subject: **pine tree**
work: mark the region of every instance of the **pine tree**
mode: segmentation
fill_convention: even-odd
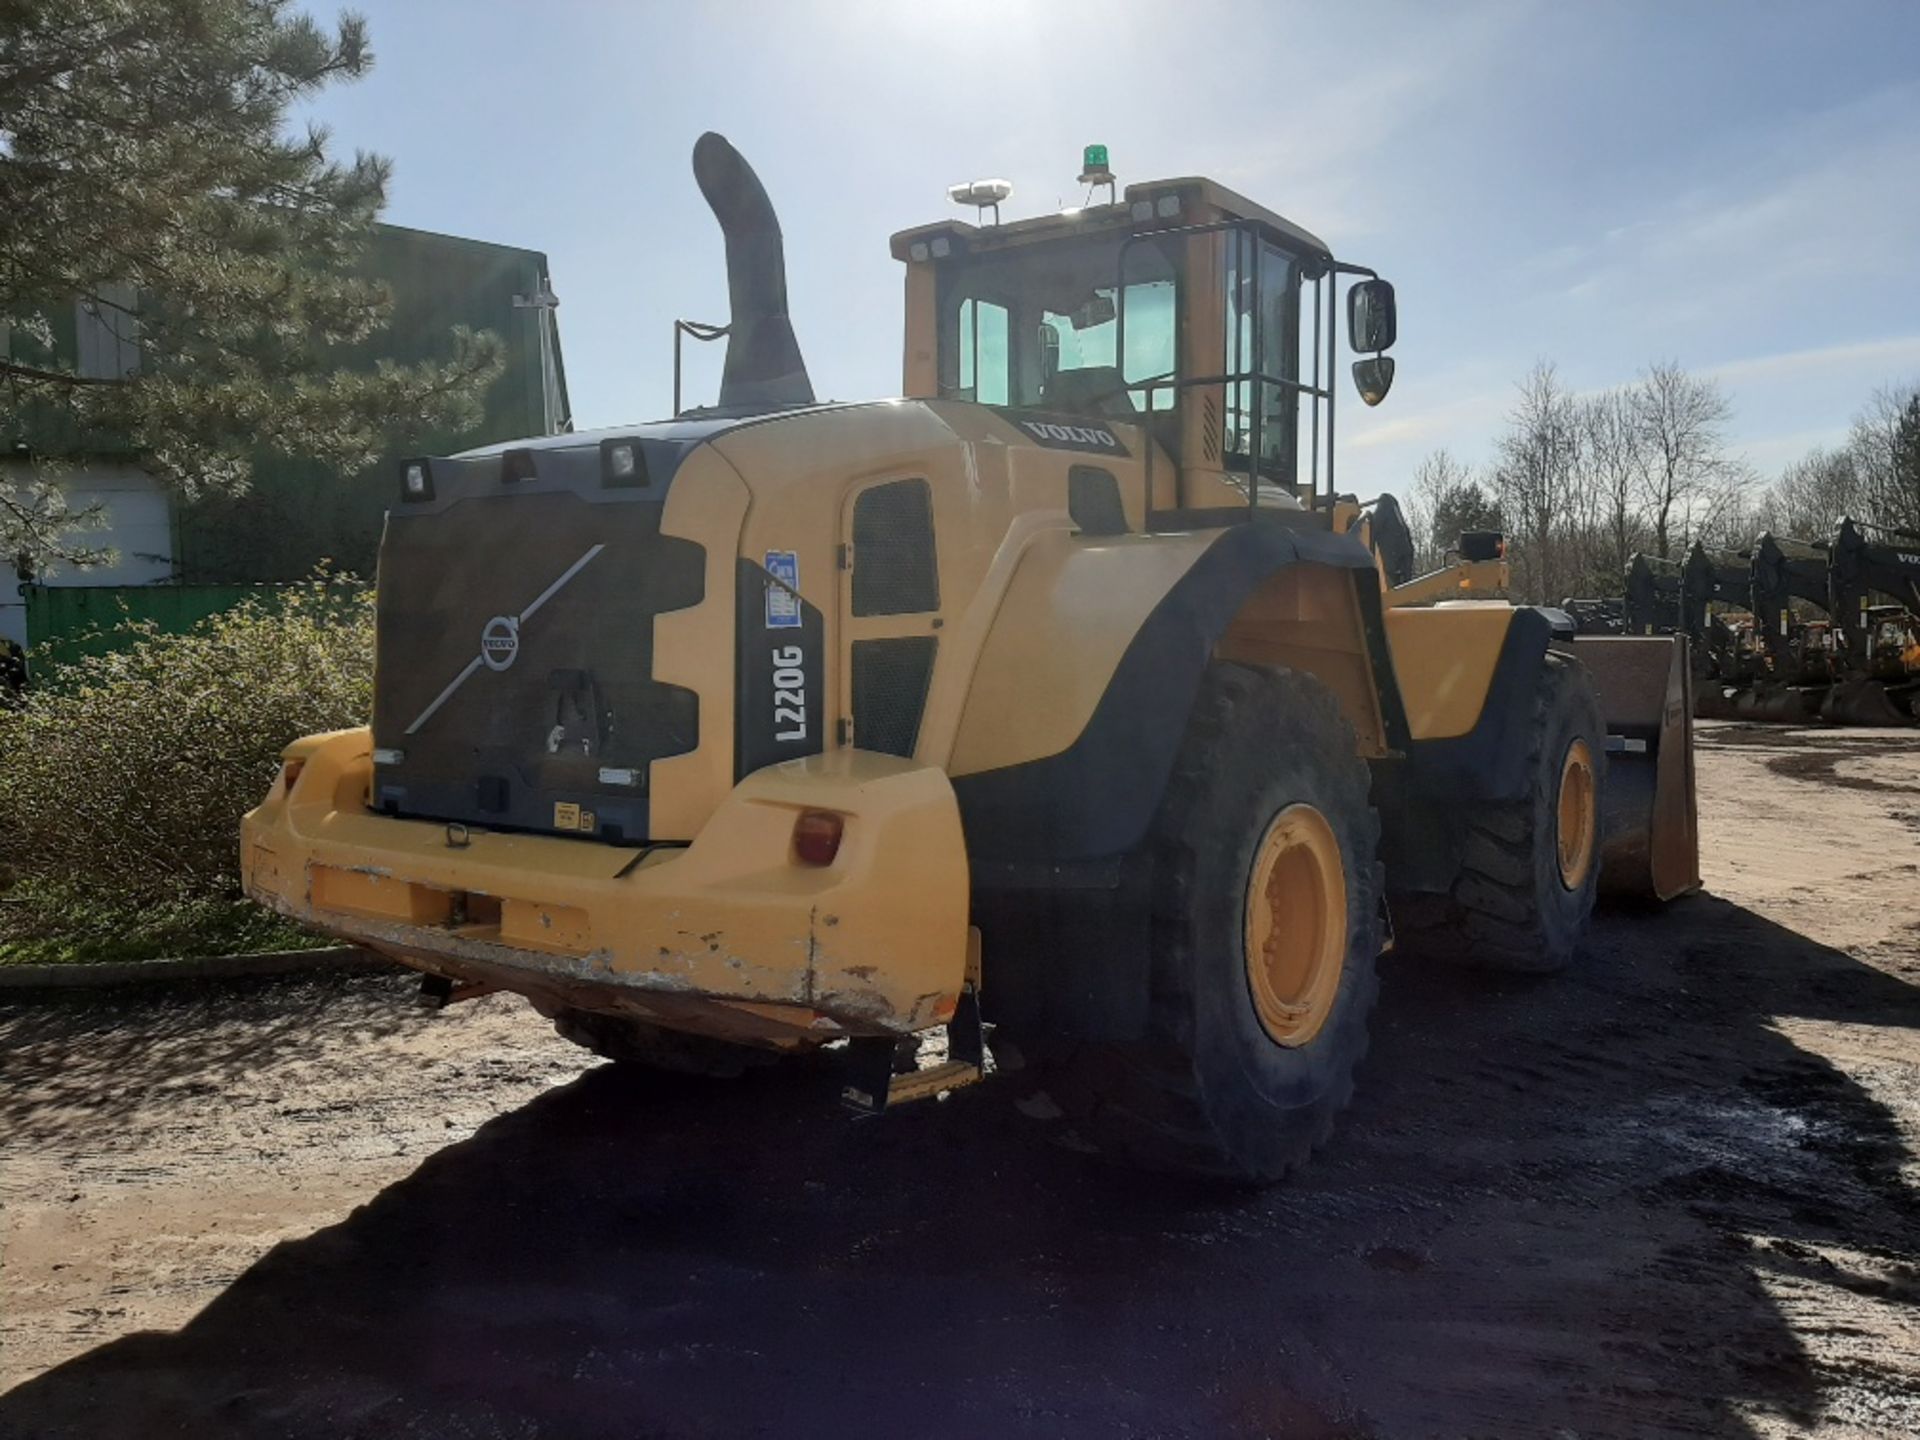
[[[60,458],[105,446],[135,451],[144,470],[186,493],[243,491],[256,454],[311,456],[341,474],[362,468],[418,433],[470,426],[503,358],[497,336],[456,331],[447,362],[348,371],[328,354],[378,331],[391,305],[384,288],[355,269],[386,195],[390,163],[363,152],[346,164],[331,157],[323,128],[288,133],[288,109],[330,84],[364,76],[372,62],[364,20],[347,13],[327,32],[284,0],[0,0],[0,320],[11,324],[10,344],[0,347],[0,435],[16,458],[0,472],[0,556],[87,561],[86,516],[67,513],[57,482]],[[116,334],[122,353],[138,356],[125,378],[85,375],[55,345],[56,315],[78,302]]]

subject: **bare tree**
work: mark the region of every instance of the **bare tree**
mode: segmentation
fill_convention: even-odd
[[[1693,378],[1672,361],[1653,365],[1627,393],[1633,424],[1644,454],[1640,488],[1652,530],[1656,555],[1671,559],[1676,539],[1681,540],[1744,486],[1745,474],[1725,453],[1724,429],[1731,417],[1731,406],[1715,381]]]
[[[1503,511],[1518,540],[1513,558],[1515,587],[1530,600],[1543,601],[1556,598],[1569,577],[1555,553],[1580,460],[1581,437],[1576,403],[1558,377],[1555,365],[1543,359],[1518,383],[1519,399],[1509,415],[1507,432],[1499,441],[1495,478]]]
[[[1859,477],[1859,492],[1855,502],[1862,518],[1901,530],[1920,531],[1920,383],[1879,388],[1853,422],[1847,447]]]
[[[1408,497],[1407,517],[1416,545],[1416,573],[1427,573],[1442,564],[1446,538],[1438,532],[1438,525],[1453,493],[1470,481],[1471,471],[1443,447],[1425,456],[1415,470]]]
[[[1615,584],[1623,574],[1632,554],[1642,546],[1643,526],[1639,505],[1648,459],[1628,391],[1615,389],[1593,397],[1581,405],[1580,414],[1586,476],[1598,509],[1604,544],[1602,567]]]
[[[1810,539],[1825,538],[1845,515],[1865,515],[1860,471],[1851,448],[1834,451],[1817,448],[1782,471],[1759,506],[1765,526],[1778,534]]]

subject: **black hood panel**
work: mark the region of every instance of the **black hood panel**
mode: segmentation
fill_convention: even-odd
[[[701,545],[659,533],[664,494],[598,489],[597,452],[593,488],[550,483],[550,465],[520,493],[502,493],[502,481],[445,487],[436,461],[437,502],[430,507],[395,507],[382,541],[377,607],[374,804],[385,812],[508,829],[567,832],[627,843],[648,839],[647,772],[652,760],[692,750],[698,742],[698,697],[691,691],[652,680],[653,618],[703,601],[705,557]]]

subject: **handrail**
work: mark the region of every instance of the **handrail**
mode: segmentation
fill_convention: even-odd
[[[683,334],[701,342],[710,342],[730,335],[731,325],[719,325],[676,318],[674,322],[672,400],[674,417],[678,418],[684,413],[681,405],[682,383],[682,360],[681,339]]]

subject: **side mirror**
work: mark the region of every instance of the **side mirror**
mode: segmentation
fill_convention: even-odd
[[[1060,334],[1052,325],[1044,322],[1038,326],[1039,361],[1041,382],[1041,393],[1043,397],[1050,394],[1060,367]]]
[[[1385,398],[1391,387],[1395,372],[1395,363],[1391,356],[1378,355],[1355,361],[1352,368],[1354,380],[1362,399],[1369,407],[1376,406]]]
[[[1397,321],[1394,288],[1389,282],[1374,277],[1353,285],[1348,292],[1349,347],[1356,353],[1378,353],[1391,348],[1397,336]]]

